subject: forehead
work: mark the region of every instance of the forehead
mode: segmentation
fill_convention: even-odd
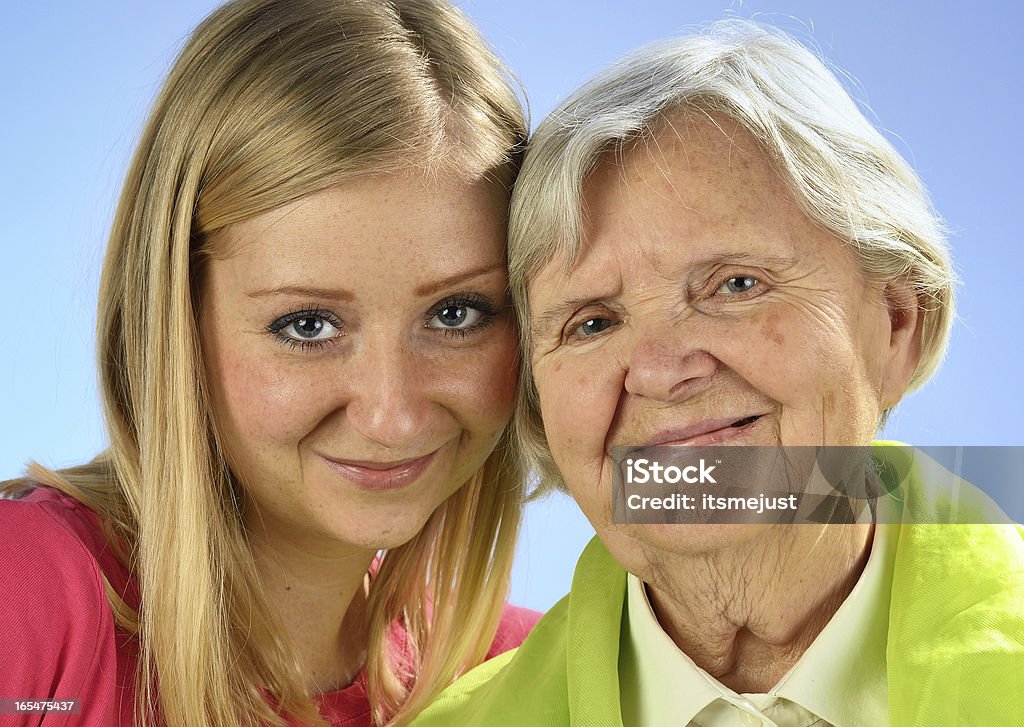
[[[553,261],[534,276],[531,294],[545,283],[602,274],[602,268],[651,265],[664,270],[712,255],[758,254],[771,257],[792,257],[799,241],[817,240],[827,233],[809,220],[796,203],[788,187],[758,143],[734,121],[722,116],[679,113],[659,122],[648,135],[616,152],[606,154],[584,183],[582,198],[582,236],[578,255],[565,275],[563,266]]]
[[[504,263],[504,222],[506,202],[504,191],[484,179],[448,178],[401,173],[363,179],[315,192],[283,206],[228,226],[213,236],[211,256],[235,267],[247,283],[271,285],[283,281],[326,278],[365,284],[387,280],[404,288],[454,271]]]
[[[670,241],[674,250],[712,234],[720,235],[724,243],[747,224],[760,225],[802,217],[788,190],[759,144],[736,123],[723,117],[686,114],[664,119],[649,135],[627,147],[620,155],[605,159],[586,182],[583,192],[584,224],[583,228],[584,250],[607,237],[643,228],[648,242]],[[654,217],[660,225],[644,224]]]

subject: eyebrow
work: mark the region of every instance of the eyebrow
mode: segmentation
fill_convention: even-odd
[[[313,299],[323,299],[350,302],[356,297],[349,290],[299,285],[284,285],[271,288],[263,289],[248,293],[249,298],[263,298],[284,295],[292,295],[305,297]],[[456,273],[439,281],[433,281],[418,287],[414,290],[414,294],[419,297],[425,297],[472,279],[504,269],[504,263],[496,263]]]
[[[286,285],[251,292],[246,295],[251,298],[262,298],[283,295],[290,295],[301,296],[314,299],[326,299],[344,301],[350,301],[354,299],[353,294],[346,290],[297,285]]]
[[[703,265],[722,262],[731,263],[757,262],[768,263],[772,265],[783,267],[795,264],[797,262],[797,258],[789,256],[776,256],[756,254],[745,252],[729,252],[712,255],[697,261],[692,267],[697,268]]]
[[[609,294],[587,295],[564,299],[534,318],[530,326],[531,337],[539,335],[556,323],[561,323],[566,316],[578,308],[589,303],[595,303],[608,300],[621,294],[621,284],[619,290]],[[728,264],[759,263],[781,268],[789,267],[798,263],[795,257],[758,255],[744,252],[726,252],[712,255],[694,262],[690,267],[692,272],[711,265],[724,263]]]
[[[482,266],[459,272],[441,280],[429,282],[414,289],[414,294],[419,297],[424,297],[436,294],[445,289],[488,274],[505,269],[505,262]]]

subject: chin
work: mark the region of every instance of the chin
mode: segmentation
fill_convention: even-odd
[[[664,555],[692,556],[711,553],[751,541],[763,535],[770,526],[762,524],[705,524],[701,525],[683,524],[645,524],[612,526],[599,534],[612,556],[630,572],[645,580],[652,574],[647,572],[653,559]]]
[[[644,525],[638,532],[636,538],[655,547],[678,554],[691,554],[706,553],[740,544],[752,540],[765,532],[769,525],[761,524],[720,524],[653,525]]]
[[[379,527],[368,527],[356,529],[348,528],[335,532],[334,538],[348,547],[364,550],[375,551],[397,548],[413,539],[422,529],[424,523],[408,524],[392,522],[386,530]]]

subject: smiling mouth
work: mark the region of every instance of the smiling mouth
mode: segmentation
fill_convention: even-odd
[[[747,416],[734,420],[725,418],[706,420],[683,427],[664,430],[650,438],[643,446],[680,445],[695,445],[702,446],[719,444],[738,436],[766,415],[757,414]]]
[[[731,428],[737,428],[745,426],[754,422],[758,420],[762,415],[752,415],[754,416],[747,417],[743,419],[738,420],[730,425],[728,426]]]
[[[415,459],[389,463],[385,462],[353,461],[336,460],[323,455],[321,456],[327,467],[358,488],[369,492],[380,492],[398,490],[412,485],[430,465],[439,449]]]

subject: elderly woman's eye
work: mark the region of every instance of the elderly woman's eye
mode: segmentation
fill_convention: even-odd
[[[716,290],[716,294],[736,294],[746,292],[755,287],[759,282],[756,278],[748,276],[735,276],[729,278],[723,282],[721,286]]]
[[[614,323],[611,319],[595,317],[587,320],[573,330],[573,334],[579,337],[588,337],[600,333],[614,325]]]
[[[330,313],[316,309],[309,309],[290,313],[278,319],[268,326],[268,331],[275,335],[285,343],[292,346],[320,346],[341,335],[340,327],[341,323]]]

